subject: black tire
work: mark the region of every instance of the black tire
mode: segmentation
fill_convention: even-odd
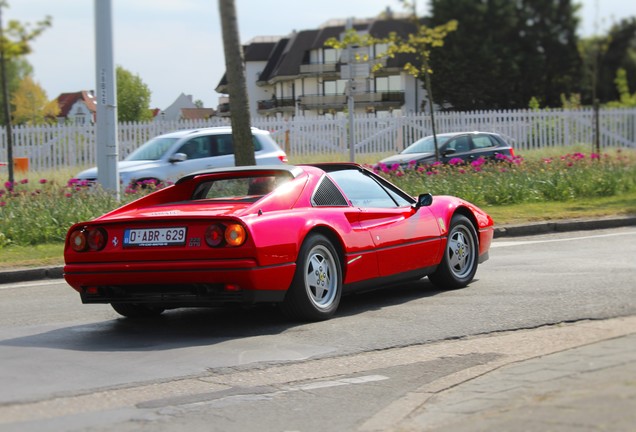
[[[468,218],[459,214],[455,214],[451,220],[450,229],[442,260],[436,271],[428,276],[430,281],[439,288],[446,289],[456,289],[466,287],[472,280],[477,270],[479,256],[479,246],[477,234],[473,225]]]
[[[148,305],[129,303],[111,303],[112,308],[118,313],[124,317],[133,318],[150,318],[158,316],[165,310],[160,307]]]
[[[342,293],[342,274],[341,265],[338,253],[332,244],[325,236],[318,234],[311,234],[302,244],[296,264],[296,271],[291,285],[281,306],[282,312],[289,318],[307,321],[315,321],[326,320],[333,316],[338,307]]]

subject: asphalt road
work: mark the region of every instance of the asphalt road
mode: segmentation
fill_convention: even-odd
[[[479,268],[475,282],[463,290],[439,292],[426,280],[344,298],[336,318],[326,322],[305,324],[287,323],[273,307],[167,311],[159,320],[133,321],[120,318],[105,305],[81,305],[77,294],[60,280],[0,285],[0,430],[173,430],[180,426],[197,430],[363,430],[371,418],[414,387],[494,360],[495,352],[473,349],[444,356],[442,346],[458,339],[511,330],[535,328],[551,324],[636,315],[636,228],[629,228],[496,239],[489,260]],[[409,350],[436,348],[420,358]]]

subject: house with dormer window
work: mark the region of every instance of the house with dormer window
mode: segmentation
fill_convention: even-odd
[[[348,108],[348,95],[353,94],[355,113],[419,112],[426,95],[421,82],[404,71],[404,65],[414,59],[403,56],[383,60],[383,66],[378,72],[371,72],[377,55],[386,51],[386,46],[354,47],[352,51],[335,49],[324,45],[329,38],[343,38],[348,24],[345,20],[332,20],[315,29],[294,32],[285,37],[251,41],[243,47],[250,112],[252,116],[334,115],[345,112]],[[353,20],[349,23],[360,35],[369,34],[377,38],[387,37],[392,31],[404,36],[415,30],[414,26],[407,19],[395,18],[388,14],[374,19]],[[227,79],[224,75],[216,89],[217,93],[227,93]],[[216,110],[226,116],[231,115],[227,102]]]

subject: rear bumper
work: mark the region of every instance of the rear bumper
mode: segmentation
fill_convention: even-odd
[[[212,261],[180,262],[162,262],[95,264],[67,264],[64,268],[64,279],[80,294],[83,303],[115,303],[160,304],[178,306],[191,306],[216,304],[232,302],[237,303],[275,302],[282,301],[291,283],[295,269],[295,263],[257,268],[254,261],[245,260],[229,264]]]

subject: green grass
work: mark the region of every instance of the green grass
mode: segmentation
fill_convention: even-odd
[[[19,268],[46,266],[53,266],[63,264],[63,243],[55,243],[53,244],[43,244],[32,246],[19,246],[13,245],[1,249],[0,262],[0,270]]]
[[[566,219],[588,219],[617,216],[636,215],[636,192],[630,192],[618,196],[595,198],[590,199],[560,202],[528,203],[512,205],[490,206],[484,206],[483,210],[489,213],[497,225],[519,224],[519,223]]]

